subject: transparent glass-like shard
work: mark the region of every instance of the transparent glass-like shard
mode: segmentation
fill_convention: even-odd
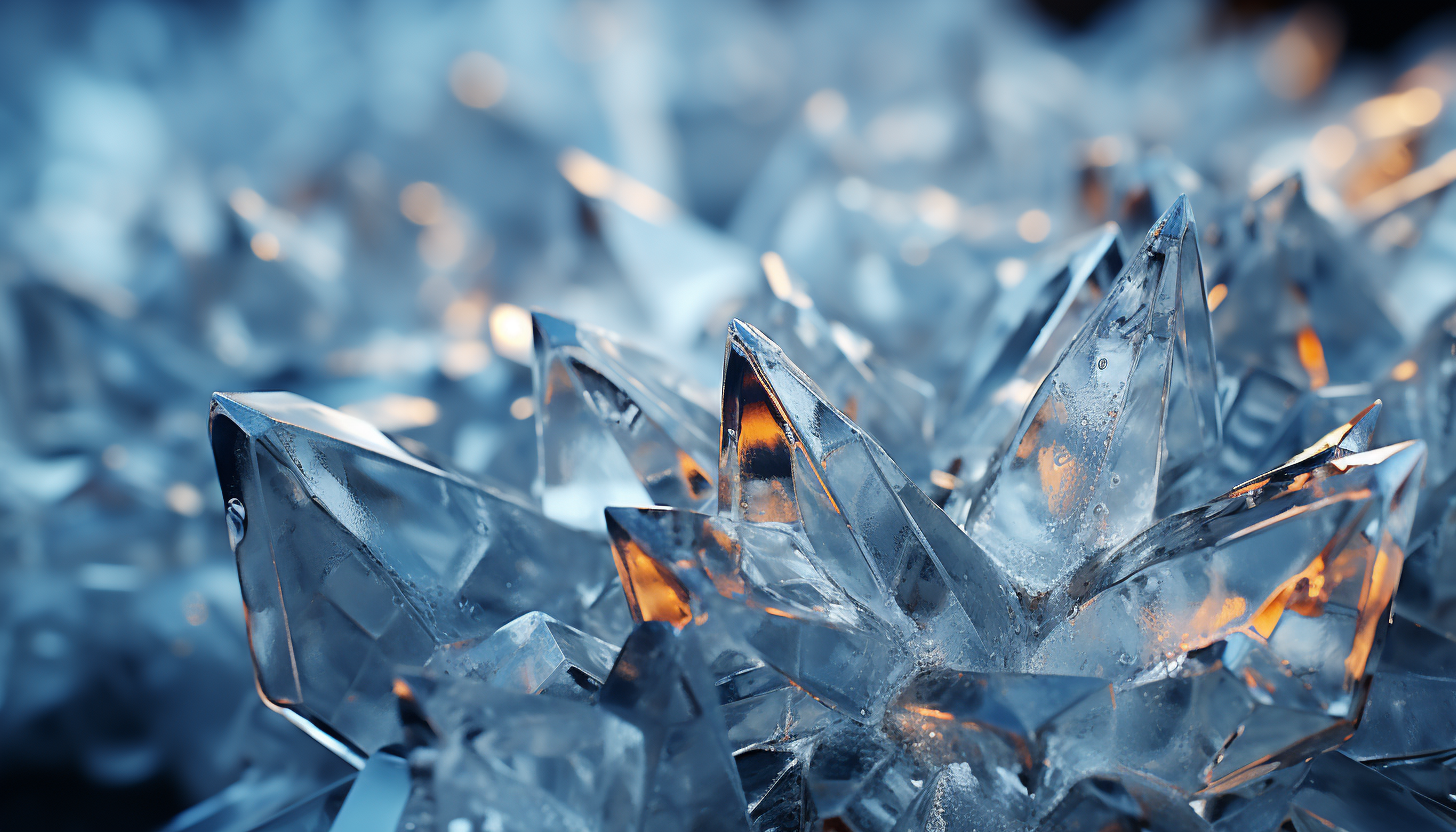
[[[539,313],[533,315],[535,346],[535,411],[540,454],[537,484],[545,515],[567,525],[596,531],[602,529],[602,509],[609,505],[654,504],[696,509],[709,508],[715,496],[712,471],[718,426],[712,412],[701,404],[707,397],[693,383],[661,361],[621,342],[606,332]]]
[[[541,610],[566,623],[582,623],[586,604],[611,577],[611,565],[599,540],[548,521],[516,498],[434,467],[411,454],[366,423],[288,393],[216,395],[209,424],[248,616],[249,635],[260,691],[271,704],[293,712],[364,753],[399,740],[390,687],[397,665],[420,667],[440,645],[485,635],[527,610]]]
[[[1422,832],[1451,829],[1456,823],[1456,812],[1413,791],[1340,753],[1327,753],[1316,757],[1306,778],[1293,796],[1291,817],[1297,832],[1381,832],[1398,829]]]
[[[716,685],[730,744],[736,754],[749,749],[768,748],[781,749],[811,738],[833,720],[833,713],[777,670],[763,663],[752,648],[711,620],[696,625]]]
[[[1450,753],[1387,761],[1367,761],[1367,765],[1382,775],[1452,810],[1456,810],[1456,755]]]
[[[970,355],[937,441],[936,468],[954,478],[946,506],[948,515],[963,521],[991,466],[1013,431],[1034,392],[1108,290],[1125,263],[1116,225],[1110,223],[1060,248],[1029,268],[1030,273],[996,301],[983,335]]]
[[[1390,366],[1402,348],[1402,338],[1346,246],[1329,223],[1309,206],[1301,178],[1296,174],[1250,205],[1241,243],[1231,243],[1212,284],[1222,286],[1223,298],[1211,316],[1223,361],[1237,367],[1259,366],[1312,388],[1363,381]]]
[[[1030,832],[1033,828],[1030,796],[1000,779],[994,780],[978,778],[969,765],[962,763],[953,763],[939,770],[918,793],[894,827],[894,832],[943,832],[947,830],[972,829],[987,832]]]
[[[411,781],[408,763],[402,758],[389,753],[381,752],[372,754],[358,776],[329,828],[341,832],[394,832],[399,824],[410,796]]]
[[[1119,829],[1129,832],[1146,829],[1167,830],[1171,832],[1196,832],[1207,829],[1206,823],[1184,802],[1151,784],[1132,778],[1093,777],[1082,780],[1073,786],[1037,828],[1062,832],[1112,832]]]
[[[877,439],[910,477],[919,483],[928,483],[930,467],[928,444],[932,431],[935,390],[930,384],[880,357],[867,339],[837,321],[828,321],[781,261],[766,255],[764,266],[770,291],[756,296],[736,312],[736,317],[767,333],[793,363],[812,379],[831,404]]]
[[[548,829],[595,830],[618,832],[641,829],[646,775],[643,734],[638,728],[604,709],[554,698],[513,693],[472,680],[452,679],[433,685],[426,679],[402,683],[438,738],[427,789],[441,823],[460,817],[471,822],[474,828],[518,832]]]
[[[325,788],[252,828],[251,832],[328,832],[360,775],[355,775]]]
[[[1039,671],[1099,676],[1118,685],[1115,754],[1127,765],[1188,789],[1218,790],[1343,741],[1358,720],[1373,668],[1372,656],[1399,575],[1425,449],[1418,442],[1347,454],[1334,436],[1333,443],[1202,508],[1165,520],[1128,544],[1127,562],[1146,564],[1095,595],[1045,637],[1030,665]],[[1164,741],[1171,723],[1193,740],[1179,749]],[[1343,436],[1358,445],[1360,430],[1350,429]]]
[[[879,732],[853,723],[843,723],[821,737],[810,760],[809,780],[814,805],[827,828],[836,823],[843,828],[889,832],[913,801],[927,772],[902,750],[886,740]]]
[[[599,695],[598,704],[642,730],[649,781],[643,824],[648,829],[676,827],[709,830],[748,830],[750,825],[744,791],[727,739],[715,687],[702,658],[695,629],[689,627],[680,634],[665,622],[644,622],[629,636]]]
[[[1290,800],[1295,789],[1304,781],[1309,767],[1307,762],[1268,773],[1220,794],[1204,798],[1200,814],[1210,822],[1215,832],[1242,832],[1253,829],[1278,829],[1287,819],[1290,812]]]
[[[1456,225],[1456,204],[1450,197],[1456,177],[1456,154],[1448,150],[1438,160],[1368,195],[1351,212],[1361,225],[1358,234],[1376,257],[1384,295],[1398,324],[1407,334],[1419,331],[1438,317],[1444,317],[1443,310],[1456,299],[1456,286],[1449,280],[1452,232]]]
[[[1034,783],[1044,763],[1046,750],[1043,734],[1056,719],[1072,708],[1110,710],[1112,687],[1103,679],[1009,673],[974,673],[949,670],[932,670],[914,679],[899,693],[887,716],[886,727],[920,759],[945,764],[956,761],[970,761],[978,775],[989,779],[1004,771],[1020,778],[1026,783]]]
[[[1018,601],[989,558],[894,463],[872,438],[827,402],[823,394],[761,332],[737,320],[731,325],[725,359],[723,417],[719,466],[719,513],[737,522],[803,531],[832,578],[861,604],[891,619],[903,612],[930,643],[960,650],[949,658],[982,665],[991,661],[986,651],[1003,655],[1021,622]]]
[[[1456,381],[1456,314],[1446,314],[1431,326],[1411,351],[1392,369],[1390,378],[1376,388],[1387,405],[1381,429],[1382,436],[1397,440],[1421,438],[1428,443],[1430,455],[1427,470],[1428,480],[1433,483],[1444,483],[1456,472]]]
[[[1159,491],[1219,444],[1221,433],[1213,353],[1194,223],[1185,197],[1161,217],[1100,305],[1039,387],[990,483],[970,514],[967,529],[1028,597],[1043,597],[1064,584],[1082,561],[1120,545],[1152,521]]]
[[[606,678],[617,656],[617,647],[560,622],[543,613],[530,612],[508,623],[487,638],[451,643],[438,648],[425,667],[444,675],[476,679],[503,688],[529,694],[540,694],[590,702]]]
[[[1404,443],[1312,465],[1296,462],[1201,508],[1167,519],[1137,537],[1107,567],[1115,581],[1103,576],[1093,586],[1099,591],[1045,637],[1038,649],[1047,670],[1126,680],[1241,631],[1276,650],[1284,642],[1275,635],[1280,625],[1297,625],[1296,619],[1325,620],[1312,647],[1337,637],[1341,657],[1351,655],[1350,680],[1360,678],[1378,621],[1398,579],[1424,452],[1421,443]],[[1125,578],[1119,566],[1123,562],[1145,564]],[[1336,617],[1348,626],[1334,627]]]
[[[736,754],[735,761],[742,783],[754,829],[781,832],[798,832],[809,829],[812,821],[812,805],[808,799],[808,788],[805,762],[798,752],[763,749],[753,749]]]
[[[869,721],[905,670],[910,658],[898,632],[864,610],[805,552],[799,537],[765,524],[734,524],[724,519],[678,510],[654,509],[608,509],[607,521],[613,549],[634,614],[642,620],[661,620],[683,626],[695,619],[718,620],[725,629],[735,633],[764,661],[814,697],[857,720]]]
[[[1184,475],[1159,494],[1156,514],[1163,517],[1197,506],[1209,499],[1255,477],[1297,454],[1304,447],[1300,436],[1309,402],[1300,387],[1264,369],[1250,368],[1240,380],[1236,391],[1223,409],[1223,440],[1216,453],[1190,468]]]
[[[1406,358],[1394,367],[1388,380],[1376,388],[1388,403],[1379,434],[1390,439],[1425,438],[1430,454],[1426,471],[1428,487],[1424,489],[1411,534],[1411,549],[1396,601],[1400,613],[1456,639],[1456,404],[1456,315],[1441,315]]]
[[[1383,637],[1385,642],[1371,685],[1358,730],[1341,748],[1343,753],[1362,761],[1426,757],[1456,752],[1456,715],[1448,705],[1456,698],[1456,641],[1397,615]]]

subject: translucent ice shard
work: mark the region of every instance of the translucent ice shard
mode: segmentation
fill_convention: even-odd
[[[1263,767],[1276,767],[1344,740],[1358,720],[1370,681],[1370,661],[1399,576],[1425,450],[1419,442],[1356,453],[1343,451],[1339,433],[1298,460],[1203,507],[1165,520],[1120,549],[1093,588],[1105,586],[1046,636],[1031,664],[1040,671],[1099,676],[1119,686],[1115,750],[1128,765],[1189,789],[1229,787]],[[1182,720],[1196,740],[1182,750],[1153,739],[1158,726]],[[1342,439],[1359,443],[1358,429],[1350,428]]]
[[[731,325],[725,359],[723,411],[719,466],[719,515],[744,524],[792,528],[808,536],[815,554],[846,592],[870,610],[905,614],[930,641],[953,647],[979,641],[994,653],[1003,651],[1020,625],[1020,606],[992,560],[898,468],[873,439],[828,403],[822,392],[759,331],[737,320]],[[987,662],[985,654],[968,656],[973,661]]]
[[[720,620],[725,628],[738,633],[761,659],[815,697],[858,720],[868,720],[906,668],[910,657],[899,632],[864,610],[814,561],[797,536],[766,524],[735,524],[723,519],[679,510],[653,509],[609,509],[607,515],[613,549],[635,616],[685,625],[695,619]]]
[[[991,778],[1004,771],[1028,784],[1035,783],[1043,767],[1046,748],[1043,733],[1074,706],[1086,711],[1111,709],[1112,691],[1107,681],[1093,678],[1011,673],[974,673],[934,669],[912,680],[897,696],[885,720],[887,728],[920,758],[944,764],[959,761],[970,762],[978,777]]]
[[[395,832],[410,795],[410,771],[405,760],[390,753],[380,752],[371,756],[358,776],[329,828],[331,832]]]
[[[346,779],[331,785],[287,808],[253,828],[251,832],[328,832],[360,775],[352,775]]]
[[[1451,829],[1456,823],[1456,812],[1411,790],[1371,769],[1338,753],[1328,753],[1316,757],[1308,775],[1293,796],[1291,817],[1297,832],[1380,832],[1397,829],[1422,832]]]
[[[1341,749],[1343,753],[1362,761],[1380,761],[1448,755],[1456,750],[1456,716],[1448,706],[1456,694],[1456,641],[1397,615],[1385,634],[1385,644],[1373,678],[1359,727]]]
[[[702,405],[705,395],[690,380],[661,361],[600,330],[561,320],[539,312],[533,315],[535,346],[535,411],[539,452],[538,487],[545,515],[565,524],[594,531],[602,529],[602,509],[609,505],[666,505],[700,510],[711,505],[715,492],[712,473],[718,427],[714,414]]]
[[[1368,280],[1355,266],[1355,259],[1330,224],[1309,206],[1302,178],[1295,174],[1250,205],[1241,243],[1226,243],[1230,250],[1211,283],[1223,286],[1223,298],[1211,316],[1222,359],[1235,367],[1260,366],[1313,388],[1362,381],[1389,365],[1401,349],[1402,339]]]
[[[1388,404],[1380,429],[1381,436],[1396,439],[1423,437],[1428,444],[1429,458],[1426,472],[1428,487],[1424,489],[1411,534],[1411,549],[1397,597],[1397,606],[1402,615],[1456,638],[1456,411],[1452,392],[1456,385],[1456,316],[1446,312],[1435,321],[1410,353],[1392,368],[1388,380],[1376,387]]]
[[[649,778],[643,824],[650,829],[674,827],[709,830],[748,830],[750,826],[744,792],[724,729],[717,693],[701,655],[697,635],[693,627],[679,633],[666,622],[645,622],[625,642],[616,663],[598,696],[599,705],[642,730]]]
[[[877,355],[873,343],[837,321],[826,320],[808,294],[775,253],[768,252],[762,263],[769,291],[759,293],[734,314],[767,334],[793,363],[811,378],[834,406],[876,438],[907,474],[921,484],[929,481],[928,441],[932,431],[935,390],[926,382]]]
[[[1104,299],[1037,390],[990,483],[970,513],[967,530],[1029,598],[1041,597],[1064,584],[1082,561],[1122,544],[1152,521],[1159,491],[1219,444],[1221,434],[1213,355],[1195,225],[1186,198],[1180,198],[1158,221]]]
[[[1093,777],[1078,782],[1036,828],[1061,832],[1109,832],[1125,830],[1129,832],[1146,829],[1167,830],[1171,832],[1196,832],[1208,828],[1203,820],[1185,803],[1173,796],[1162,793],[1156,786],[1131,778],[1121,780],[1104,777]]]
[[[1300,387],[1273,373],[1259,368],[1251,368],[1244,373],[1223,412],[1223,440],[1217,452],[1189,468],[1184,475],[1159,494],[1157,512],[1160,518],[1193,507],[1250,479],[1295,455],[1303,448],[1300,434],[1308,408],[1308,399]]]
[[[962,520],[990,470],[994,458],[1011,435],[1033,393],[1107,291],[1125,263],[1116,225],[1111,223],[1077,239],[1030,266],[1027,275],[996,301],[985,330],[968,359],[961,379],[953,381],[957,389],[937,439],[937,468],[950,476],[954,493],[946,504],[947,514]]]
[[[1367,765],[1382,775],[1452,810],[1456,810],[1456,767],[1456,754],[1438,754],[1429,756],[1383,761],[1366,761]]]
[[[638,728],[603,709],[561,699],[512,693],[471,680],[448,680],[432,686],[428,680],[401,681],[402,692],[417,704],[433,733],[434,746],[425,758],[433,761],[424,787],[433,801],[434,815],[445,822],[462,817],[476,829],[496,829],[506,832],[553,829],[623,832],[641,829],[645,775],[643,734]]]
[[[833,719],[832,712],[774,668],[765,664],[751,647],[735,634],[728,632],[715,621],[709,621],[697,626],[717,689],[730,744],[736,754],[749,749],[785,748],[811,738]]]
[[[814,805],[826,826],[880,832],[890,830],[914,800],[928,772],[902,750],[877,731],[846,721],[821,738],[810,761],[809,779]]]
[[[1031,799],[1025,792],[1002,781],[979,778],[966,763],[953,763],[942,768],[928,781],[906,809],[894,827],[893,832],[936,832],[940,830],[973,829],[989,832],[1030,832],[1033,828]]]
[[[288,710],[360,751],[369,752],[399,738],[391,691],[396,665],[420,667],[438,646],[483,635],[528,610],[541,610],[566,623],[582,623],[586,606],[609,579],[612,567],[602,544],[592,536],[557,526],[514,497],[431,466],[362,421],[287,393],[216,395],[212,406],[211,437],[247,610],[250,642],[260,691],[272,705]]]
[[[605,680],[617,655],[617,649],[610,644],[560,622],[543,613],[530,612],[508,623],[488,637],[447,644],[438,648],[425,666],[444,675],[477,679],[504,688],[532,694],[542,694],[589,702]]]
[[[793,832],[810,829],[813,809],[809,800],[805,760],[793,750],[750,749],[737,754],[735,760],[743,787],[754,829]]]

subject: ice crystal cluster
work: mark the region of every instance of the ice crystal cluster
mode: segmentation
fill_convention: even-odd
[[[146,5],[98,11],[90,57],[58,68],[38,100],[46,128],[16,144],[45,174],[16,201],[14,257],[0,251],[0,768],[66,762],[101,783],[172,777],[196,803],[167,832],[777,832],[1456,830],[1456,204],[1447,194],[1456,175],[1456,58],[1422,40],[1384,69],[1338,62],[1339,31],[1316,10],[1225,32],[1201,4],[1130,3],[1078,36],[1053,33],[1011,6],[613,0],[589,3],[382,3],[335,16],[290,2],[254,7],[224,34]]]

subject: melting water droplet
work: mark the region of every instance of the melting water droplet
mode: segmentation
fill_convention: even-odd
[[[235,552],[243,540],[246,532],[246,511],[242,502],[236,498],[232,498],[227,501],[226,508],[227,525],[230,545]]]

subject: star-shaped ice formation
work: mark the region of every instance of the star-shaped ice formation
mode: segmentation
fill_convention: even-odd
[[[713,420],[679,373],[609,334],[538,313],[534,319],[541,504],[434,464],[361,421],[287,394],[217,395],[211,430],[238,559],[261,692],[349,754],[409,754],[413,782],[406,822],[453,816],[510,829],[556,824],[600,830],[638,828],[928,830],[972,821],[988,828],[1249,828],[1272,821],[1343,823],[1362,807],[1341,802],[1342,784],[1365,783],[1396,816],[1427,820],[1440,814],[1400,784],[1438,775],[1456,740],[1401,730],[1401,702],[1439,702],[1456,661],[1425,668],[1412,656],[1456,657],[1456,644],[1403,618],[1384,638],[1417,509],[1426,449],[1419,440],[1374,447],[1379,401],[1300,452],[1291,448],[1319,408],[1270,370],[1250,367],[1220,387],[1193,216],[1180,197],[1121,269],[1115,229],[1104,229],[1007,304],[997,353],[968,373],[967,402],[1015,385],[1036,387],[1021,418],[959,448],[1002,448],[983,473],[946,487],[959,524],[772,339],[741,319],[728,325],[716,466],[711,466]],[[893,401],[895,385],[863,371],[835,383],[878,401]],[[802,336],[825,337],[823,318],[798,318],[799,354],[820,362]],[[583,507],[605,508],[605,540]],[[982,401],[959,409],[994,420]],[[845,352],[821,360],[831,374]]]

